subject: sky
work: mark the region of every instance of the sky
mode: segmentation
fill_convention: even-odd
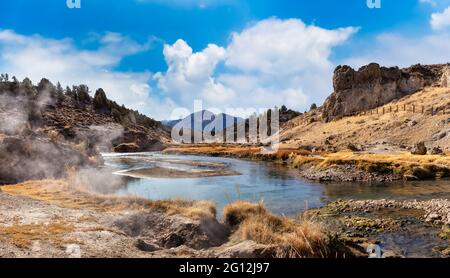
[[[2,0],[2,15],[0,19],[0,71],[22,79],[28,76],[35,83],[44,77],[64,85],[87,84],[93,92],[100,87],[105,90],[109,98],[159,120],[178,118],[177,109],[183,107],[193,111],[195,100],[201,100],[205,109],[215,108],[223,112],[233,111],[240,116],[251,110],[284,105],[299,111],[307,111],[312,103],[322,104],[326,97],[333,91],[332,82],[333,71],[337,65],[346,64],[358,68],[370,62],[376,62],[384,66],[407,66],[419,63],[425,64],[450,62],[450,0],[380,0],[380,8],[369,8],[366,0],[158,0],[80,0],[81,7],[70,9],[65,0]]]

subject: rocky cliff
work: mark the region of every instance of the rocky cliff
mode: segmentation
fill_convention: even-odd
[[[326,100],[322,108],[322,117],[327,122],[341,117],[351,115],[358,112],[372,109],[385,104],[391,101],[416,92],[428,86],[450,86],[450,64],[430,65],[422,65],[418,64],[407,68],[401,69],[397,67],[381,67],[377,63],[373,63],[356,70],[348,66],[338,66],[335,70],[333,80],[334,91]]]

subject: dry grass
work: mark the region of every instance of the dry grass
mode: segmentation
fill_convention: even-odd
[[[333,239],[318,222],[316,222],[311,219],[292,219],[274,215],[266,210],[262,203],[256,204],[240,201],[229,205],[224,208],[224,215],[225,219],[235,230],[231,238],[232,241],[239,242],[245,240],[252,240],[258,243],[272,246],[275,250],[273,256],[281,258],[329,257],[332,252]]]
[[[254,159],[269,160],[287,160],[291,154],[304,155],[308,155],[312,153],[308,151],[295,148],[284,148],[277,150],[277,152],[268,154],[264,154],[261,147],[245,145],[227,145],[205,144],[198,145],[186,145],[169,148],[163,151],[169,153],[185,154],[196,155],[219,156],[242,158]]]
[[[84,209],[95,210],[105,212],[117,212],[127,210],[142,210],[149,209],[163,211],[170,215],[178,214],[195,219],[215,217],[217,212],[213,203],[204,201],[200,202],[184,200],[164,200],[152,201],[136,197],[121,197],[97,194],[86,191],[79,187],[75,187],[65,180],[41,180],[37,181],[30,181],[15,185],[2,186],[3,192],[13,195],[17,195],[24,196],[62,207],[76,209]]]
[[[395,111],[398,104],[400,111],[391,113],[366,115],[345,117],[341,119],[326,123],[320,121],[320,117],[313,123],[307,121],[308,117],[312,117],[311,113],[306,114],[290,121],[281,132],[281,140],[285,146],[295,147],[301,145],[323,146],[327,138],[334,137],[330,141],[332,145],[341,149],[345,148],[347,144],[351,143],[365,145],[383,142],[394,145],[398,145],[403,144],[411,146],[421,141],[425,141],[428,147],[440,146],[444,150],[450,151],[450,136],[438,141],[431,140],[432,135],[449,127],[439,123],[447,120],[450,116],[450,88],[427,88],[417,93],[399,99],[384,106],[386,111],[390,111],[390,107]],[[423,114],[419,112],[414,113],[410,111],[412,103],[416,105],[417,109],[423,105],[428,108],[432,107],[436,108],[447,106],[447,114],[443,115],[441,110],[437,115]],[[404,122],[413,120],[418,123],[413,126],[409,126]],[[408,111],[402,111],[404,105],[407,105]],[[381,112],[383,107],[378,107]]]
[[[387,173],[391,173],[403,175],[418,175],[426,177],[424,178],[446,177],[450,176],[450,157],[438,155],[413,155],[407,152],[385,153],[381,154],[371,153],[358,153],[347,151],[341,151],[343,152],[331,153],[320,156],[313,156],[291,155],[293,162],[293,166],[297,167],[310,163],[314,164],[318,167],[324,169],[337,165],[353,165],[360,169],[368,172]]]
[[[33,241],[38,240],[49,241],[55,244],[61,245],[64,243],[68,243],[64,239],[64,237],[74,231],[74,225],[60,221],[56,221],[48,224],[18,224],[16,223],[10,226],[2,226],[0,229],[0,237],[8,240],[18,247],[22,248],[26,248],[30,247]]]

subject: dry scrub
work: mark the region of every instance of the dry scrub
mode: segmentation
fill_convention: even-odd
[[[195,219],[200,219],[205,217],[212,218],[216,217],[216,210],[213,203],[204,201],[199,202],[184,200],[162,200],[152,201],[136,197],[121,197],[106,195],[101,195],[86,191],[81,188],[74,188],[69,182],[62,180],[42,180],[38,181],[30,181],[16,185],[2,186],[3,192],[13,195],[25,196],[62,207],[76,209],[91,209],[104,212],[109,211],[138,210],[152,209],[166,212],[169,215],[179,214],[185,216]]]
[[[229,205],[224,208],[224,217],[226,222],[235,229],[230,241],[239,242],[246,240],[252,240],[258,243],[270,246],[269,248],[274,250],[273,255],[280,258],[328,257],[340,254],[334,253],[337,242],[319,223],[309,219],[292,219],[275,215],[267,211],[262,203],[256,204],[240,201]]]

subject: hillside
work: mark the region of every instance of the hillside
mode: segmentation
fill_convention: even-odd
[[[139,113],[119,105],[115,102],[108,99],[103,89],[98,89],[93,97],[90,96],[89,88],[84,85],[63,89],[59,84],[55,86],[48,79],[42,79],[36,86],[27,78],[20,82],[15,78],[9,79],[8,75],[2,73],[0,81],[0,160],[2,166],[0,170],[0,183],[11,183],[31,179],[54,177],[59,177],[65,174],[67,168],[72,167],[94,166],[101,164],[100,151],[140,151],[161,150],[169,140],[169,132],[162,124]]]
[[[450,88],[446,81],[448,77],[443,71],[441,76],[436,76],[435,81],[419,82],[423,87],[418,87],[417,91],[403,92],[399,90],[396,94],[397,98],[389,97],[383,102],[383,98],[379,98],[375,101],[382,105],[369,105],[366,97],[365,105],[358,105],[353,95],[355,91],[347,90],[348,96],[341,92],[335,93],[326,101],[325,105],[314,111],[309,112],[290,121],[283,126],[281,134],[281,140],[283,145],[294,147],[305,146],[311,146],[328,151],[341,149],[351,144],[356,144],[367,149],[382,146],[401,149],[409,149],[419,142],[425,142],[426,146],[430,148],[439,147],[444,150],[450,151]],[[353,106],[352,115],[346,116],[326,110],[331,106],[329,100],[337,96],[342,99],[342,104],[348,108]],[[362,95],[371,95],[375,93],[370,89],[365,91],[357,90]],[[362,86],[373,88],[369,83]],[[416,76],[416,80],[420,78]]]

